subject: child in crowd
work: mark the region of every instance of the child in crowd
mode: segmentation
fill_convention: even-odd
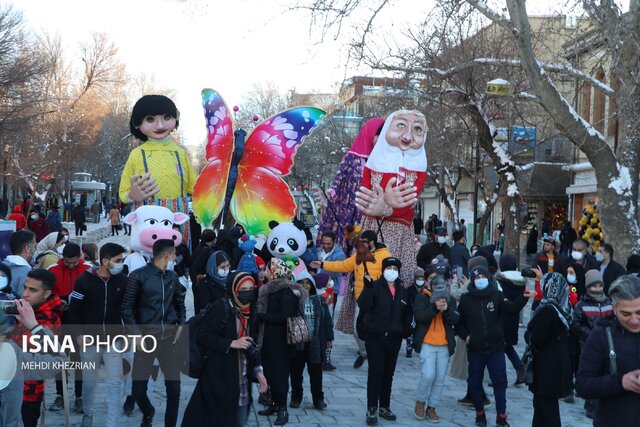
[[[322,410],[327,407],[324,397],[322,383],[322,365],[326,360],[326,348],[330,348],[334,339],[333,324],[332,318],[324,298],[317,293],[315,280],[307,270],[298,273],[295,277],[296,281],[306,288],[309,293],[309,298],[301,304],[300,311],[305,318],[311,339],[310,342],[296,345],[295,351],[290,362],[291,400],[290,408],[300,408],[303,396],[303,375],[305,364],[308,370],[314,409]]]
[[[425,284],[425,271],[421,267],[417,267],[414,276],[414,280],[412,285],[408,288],[409,302],[412,311],[415,304],[416,296],[422,292]],[[413,341],[413,334],[406,338],[406,357],[411,359],[414,348]],[[412,323],[412,326],[415,330],[415,319]]]
[[[579,338],[581,347],[583,346],[591,332],[601,318],[613,316],[613,309],[612,302],[608,296],[604,293],[604,285],[601,271],[593,269],[586,272],[585,277],[585,284],[586,292],[575,306],[573,319],[571,325],[571,332]],[[584,406],[587,417],[594,419],[596,400],[590,399],[586,399]]]

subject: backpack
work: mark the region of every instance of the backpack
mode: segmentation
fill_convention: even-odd
[[[214,303],[210,303],[197,314],[191,317],[185,324],[188,333],[181,333],[178,338],[175,344],[176,359],[179,365],[180,371],[184,374],[192,378],[198,379],[204,370],[208,356],[206,351],[199,346],[197,342],[197,337],[201,327],[204,324],[207,317],[214,308]],[[225,303],[224,310],[223,321],[218,331],[223,331],[229,318],[231,310],[229,306]]]

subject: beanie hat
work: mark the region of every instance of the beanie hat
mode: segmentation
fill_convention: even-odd
[[[476,280],[475,279],[478,275],[482,275],[487,278],[488,278],[490,283],[492,282],[492,277],[486,267],[480,266],[476,267],[470,271],[470,279],[472,283]]]
[[[396,266],[399,271],[401,267],[401,262],[398,258],[392,257],[386,257],[382,262],[382,267],[383,271],[387,268],[391,266]]]
[[[324,272],[322,272],[315,275],[315,280],[316,288],[318,289],[322,289],[326,287],[330,278],[329,274]],[[335,282],[334,285],[335,287]]]
[[[485,257],[481,256],[476,256],[469,259],[468,264],[467,266],[469,271],[473,270],[477,267],[482,267],[487,268],[488,266],[488,261]]]
[[[517,269],[517,262],[516,257],[510,254],[505,254],[500,256],[500,271],[516,271]]]
[[[439,255],[431,261],[431,266],[430,266],[433,270],[435,272],[440,275],[445,275],[449,270],[449,262],[444,256],[440,255]]]
[[[414,274],[414,277],[425,277],[425,270],[420,267],[417,267]]]
[[[599,285],[597,284],[604,285],[602,276],[600,271],[596,269],[591,269],[585,273],[585,288],[588,289],[592,286]]]
[[[147,141],[148,137],[141,132],[138,128],[146,116],[153,116],[163,114],[167,114],[176,118],[176,124],[175,129],[178,129],[179,113],[175,104],[171,99],[163,95],[145,95],[137,101],[132,110],[130,121],[130,130],[131,134],[142,141]]]

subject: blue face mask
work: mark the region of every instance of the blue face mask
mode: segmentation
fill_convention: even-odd
[[[5,276],[0,276],[0,290],[1,290],[5,289],[8,285],[8,278]]]
[[[475,286],[478,290],[482,290],[487,288],[489,284],[489,280],[486,278],[479,278],[474,281]]]

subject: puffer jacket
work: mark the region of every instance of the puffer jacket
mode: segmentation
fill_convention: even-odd
[[[401,280],[396,280],[395,285],[395,296],[392,296],[389,286],[384,278],[374,281],[371,285],[366,285],[358,300],[358,305],[361,311],[365,341],[371,335],[398,338],[403,338],[407,337],[411,334],[412,310],[408,297],[408,291],[401,284]]]
[[[177,274],[171,270],[163,271],[151,262],[145,266],[136,270],[129,275],[127,287],[123,299],[121,309],[122,318],[130,333],[137,334],[152,334],[164,339],[172,337],[173,330],[172,325],[184,324],[186,317],[186,312],[183,293],[177,291],[180,285]]]
[[[469,336],[468,350],[472,352],[487,354],[497,351],[504,350],[505,342],[501,314],[506,313],[517,313],[526,305],[527,299],[521,294],[513,303],[507,299],[494,282],[484,290],[478,290],[472,282],[468,286],[468,293],[462,295],[458,307],[461,318],[457,326],[458,336],[464,340]]]
[[[365,263],[359,264],[356,263],[356,253],[350,257],[341,261],[326,261],[322,263],[322,269],[328,272],[355,273],[355,278],[354,291],[356,300],[359,298],[364,286],[365,267]],[[366,269],[374,281],[382,276],[382,261],[386,258],[393,256],[384,244],[377,243],[376,249],[373,253],[374,258],[374,262],[366,262]]]

